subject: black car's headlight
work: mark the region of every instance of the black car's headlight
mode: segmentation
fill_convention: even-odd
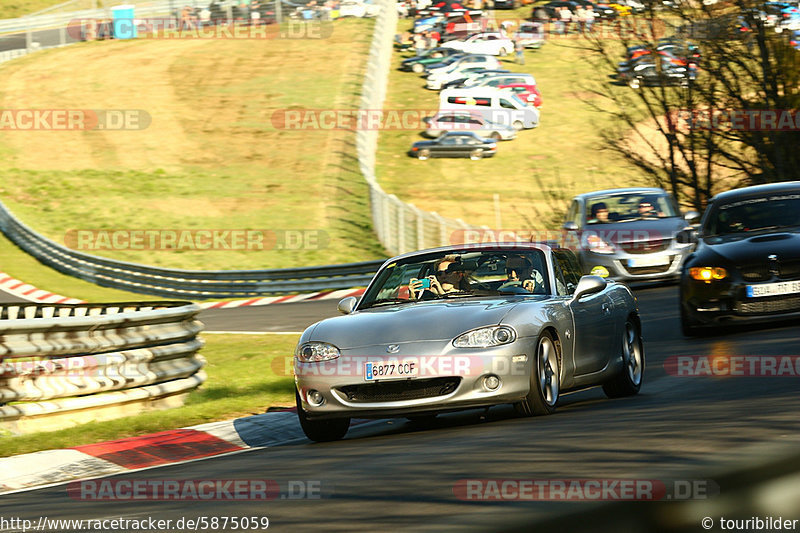
[[[703,281],[708,283],[724,279],[728,276],[726,269],[719,267],[693,267],[689,269],[689,274],[692,279],[699,281]]]
[[[488,326],[468,331],[456,337],[453,341],[454,346],[460,348],[483,348],[503,345],[511,343],[516,340],[516,333],[514,329],[509,326]]]
[[[321,342],[308,342],[297,346],[295,353],[295,357],[301,362],[307,363],[314,362],[320,362],[335,359],[340,356],[340,352],[337,347],[327,343]]]

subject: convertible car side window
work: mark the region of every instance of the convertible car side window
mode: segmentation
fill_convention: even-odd
[[[577,286],[581,276],[581,270],[573,254],[563,251],[554,251],[554,257],[556,258],[559,269],[563,275],[563,280],[567,293],[568,294],[572,294]]]

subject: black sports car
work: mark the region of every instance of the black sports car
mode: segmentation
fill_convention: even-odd
[[[421,160],[426,160],[431,157],[469,157],[474,160],[495,156],[498,144],[493,140],[483,138],[473,132],[449,132],[432,141],[423,141],[415,142],[409,152],[409,156],[416,157]]]
[[[682,329],[686,336],[697,334],[702,326],[712,326],[743,321],[771,321],[777,318],[800,316],[800,181],[747,187],[722,193],[712,198],[703,216],[696,249],[686,260],[682,268],[680,286],[680,309]]]

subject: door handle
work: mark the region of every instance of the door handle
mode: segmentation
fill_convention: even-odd
[[[603,303],[601,307],[602,311],[606,314],[610,314],[611,310],[611,306],[607,303]]]

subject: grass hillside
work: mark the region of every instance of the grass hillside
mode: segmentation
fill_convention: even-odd
[[[321,238],[307,246],[277,246],[265,251],[242,250],[156,251],[119,250],[96,253],[124,260],[169,267],[200,269],[275,268],[366,260],[384,255],[372,234],[366,187],[355,162],[354,134],[341,130],[284,130],[273,127],[272,116],[279,109],[357,108],[373,21],[338,20],[329,39],[213,40],[150,40],[93,42],[38,53],[0,66],[4,83],[0,91],[1,108],[68,109],[132,109],[145,111],[152,120],[148,128],[136,131],[5,131],[0,134],[0,153],[5,163],[0,173],[0,198],[26,223],[57,242],[63,242],[70,229],[163,229],[196,230],[255,229],[275,232],[308,230]]]

